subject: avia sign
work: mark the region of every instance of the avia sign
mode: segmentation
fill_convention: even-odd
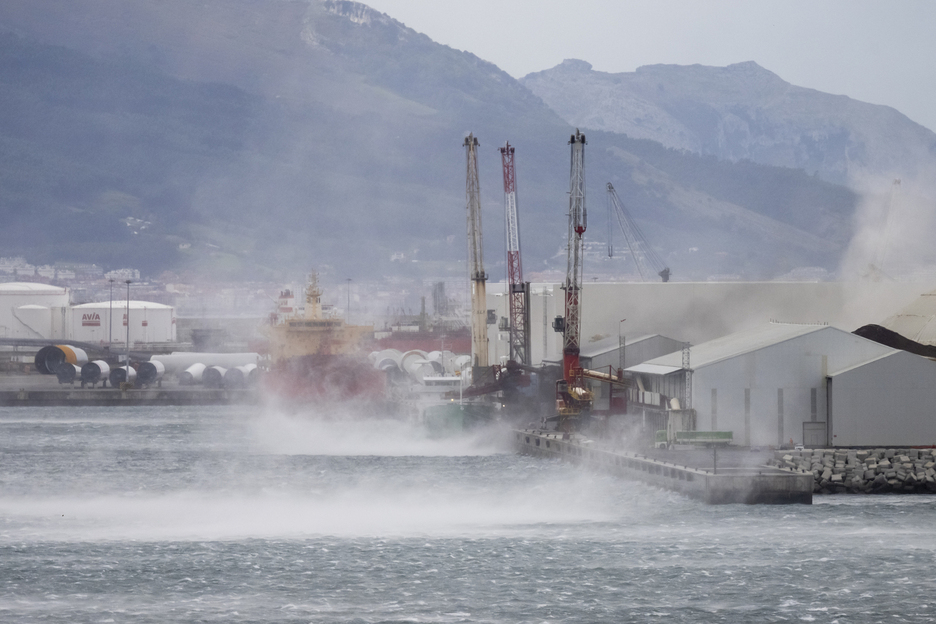
[[[101,327],[101,319],[99,313],[84,313],[82,316],[82,327]]]

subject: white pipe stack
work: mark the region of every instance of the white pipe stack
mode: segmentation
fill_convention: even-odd
[[[259,354],[255,353],[205,353],[183,352],[174,352],[167,355],[153,355],[149,361],[159,361],[164,365],[166,373],[172,375],[186,370],[193,365],[201,363],[207,366],[218,366],[226,368],[241,366],[251,364],[257,365],[259,361]]]

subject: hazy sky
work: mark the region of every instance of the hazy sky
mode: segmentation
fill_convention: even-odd
[[[626,72],[651,63],[722,65],[752,60],[793,84],[896,108],[916,122],[936,131],[936,1],[928,0],[641,0],[368,0],[364,2],[440,43],[476,54],[516,77],[555,66],[568,57],[589,61],[597,71]]]

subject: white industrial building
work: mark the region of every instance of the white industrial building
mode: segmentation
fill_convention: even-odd
[[[699,431],[732,431],[735,445],[762,446],[796,443],[814,447],[831,446],[883,446],[928,445],[936,443],[936,362],[879,344],[832,326],[770,323],[691,347],[689,354],[689,385],[681,351],[628,368],[628,372],[639,377],[644,390],[679,399],[681,406],[695,409],[695,429]]]
[[[70,306],[68,289],[40,283],[26,282],[0,283],[0,338],[7,339],[57,340],[101,344],[127,344],[127,300],[118,300]],[[131,343],[141,344],[176,341],[176,326],[175,309],[171,306],[151,302],[130,300],[129,305],[129,335]],[[114,318],[111,324],[111,310]]]
[[[615,369],[621,367],[621,360],[623,355],[623,369],[668,354],[681,350],[685,344],[674,339],[658,335],[647,335],[634,338],[620,337],[610,338],[584,346],[580,351],[580,362],[583,368],[607,371],[609,366]]]
[[[62,339],[67,337],[67,320],[69,297],[67,289],[39,283],[21,282],[0,283],[0,338],[23,339]]]
[[[128,302],[124,300],[115,300],[74,306],[71,310],[71,317],[69,338],[76,341],[101,344],[126,344],[128,328]],[[176,328],[174,307],[157,303],[131,300],[129,304],[129,339],[131,343],[176,342]]]
[[[683,343],[663,336],[651,335],[634,338],[618,337],[589,344],[580,351],[580,363],[583,368],[603,372],[612,372],[620,368],[627,368],[682,349]],[[598,411],[609,410],[612,392],[616,397],[621,394],[620,389],[612,390],[610,384],[594,381],[590,383],[594,396],[594,409]],[[560,366],[561,361],[555,363]]]
[[[657,334],[697,344],[774,320],[798,323],[822,322],[852,330],[867,324],[878,323],[918,299],[922,293],[932,290],[932,285],[890,282],[638,282],[596,283],[586,281],[582,289],[582,308],[581,347],[583,352],[602,340],[616,339],[619,334],[638,336]],[[531,283],[530,320],[531,365],[562,358],[562,337],[551,327],[555,317],[564,315],[564,293],[559,283]],[[487,286],[487,307],[499,322],[489,325],[489,362],[498,363],[509,354],[508,333],[501,328],[509,315],[504,282],[490,282]]]

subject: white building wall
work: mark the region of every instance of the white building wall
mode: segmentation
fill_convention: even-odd
[[[71,339],[78,341],[102,344],[114,343],[126,345],[127,338],[126,311],[126,302],[113,301],[113,324],[110,315],[110,302],[87,304],[73,307],[71,313]],[[174,308],[168,306],[131,301],[130,314],[130,343],[175,342]],[[108,335],[112,328],[112,340]]]
[[[60,316],[61,310],[67,308],[69,298],[67,289],[40,284],[28,283],[0,283],[0,338],[24,338],[28,339],[45,338],[66,338],[64,334],[56,331],[56,321]],[[51,310],[52,327],[29,327],[34,321],[23,322],[22,314],[17,310],[27,305],[25,315],[31,319],[36,315],[29,312],[28,306],[40,306]]]
[[[824,381],[829,370],[839,370],[893,352],[890,348],[832,327],[826,328],[748,353],[700,367],[693,372],[693,406],[697,412],[697,430],[733,431],[735,443],[757,446],[777,445],[792,442],[803,443],[803,423],[812,421],[812,390],[816,392],[816,422],[824,421],[826,412],[826,394]],[[750,412],[746,419],[745,398],[746,390],[750,399]],[[713,415],[712,389],[716,391],[715,411]],[[782,389],[782,415],[780,407],[779,393]]]
[[[903,351],[899,351],[832,376],[830,392],[832,398],[831,415],[832,444],[839,446],[926,446],[936,444],[936,362]]]
[[[544,359],[554,361],[562,358],[562,337],[552,329],[552,323],[555,317],[563,314],[564,301],[562,297],[563,291],[551,284],[531,284],[530,316],[531,320],[530,339],[531,365],[539,366]],[[509,356],[509,332],[499,330],[500,318],[509,318],[509,298],[504,294],[506,286],[502,281],[487,284],[487,309],[495,311],[499,323],[488,326],[489,350],[489,359],[492,364],[499,363],[500,356]],[[546,324],[544,325],[544,310]],[[544,352],[544,337],[546,346]]]

